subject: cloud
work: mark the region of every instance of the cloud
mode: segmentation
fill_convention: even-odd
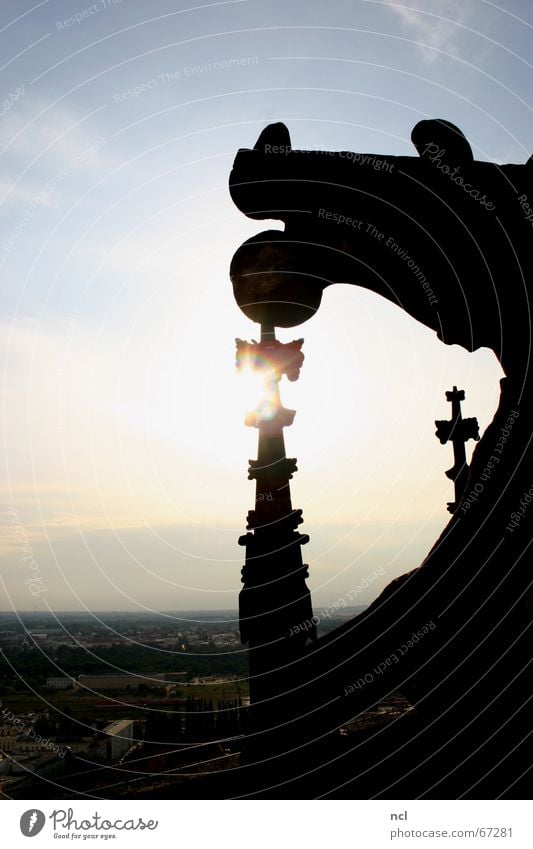
[[[423,8],[412,8],[390,0],[385,0],[385,4],[407,29],[411,30],[417,41],[427,61],[435,61],[439,56],[439,51],[453,55],[458,55],[458,40],[467,17],[467,11],[466,4],[460,0],[420,0],[420,4]]]
[[[58,105],[48,109],[46,102],[26,93],[23,98],[7,114],[0,127],[0,148],[4,165],[3,174],[0,184],[0,198],[4,208],[8,203],[10,212],[16,207],[22,208],[33,200],[48,206],[50,197],[54,195],[56,204],[68,185],[74,183],[72,191],[79,193],[80,183],[86,183],[87,179],[115,168],[120,163],[112,158],[107,148],[107,140],[102,131],[99,110],[83,113]]]

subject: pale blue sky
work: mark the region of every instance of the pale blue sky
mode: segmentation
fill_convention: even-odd
[[[257,401],[254,387],[242,387],[233,372],[233,338],[253,338],[258,331],[234,305],[228,275],[230,258],[241,242],[265,226],[245,219],[232,204],[226,183],[237,147],[252,146],[266,122],[284,120],[296,147],[414,155],[409,136],[414,123],[425,117],[445,117],[462,127],[478,159],[523,163],[533,150],[530,98],[533,8],[526,2],[489,3],[484,0],[413,0],[408,4],[364,0],[309,2],[247,0],[191,6],[171,1],[11,2],[0,9],[1,76],[0,271],[2,276],[0,336],[3,383],[2,505],[4,529],[0,608],[181,609],[235,606],[243,552],[236,544],[255,493],[246,478],[247,459],[255,454],[256,434],[242,426],[245,411]],[[283,339],[304,335],[306,360],[299,383],[282,387],[284,402],[299,412],[287,436],[288,452],[300,460],[293,487],[294,505],[303,508],[315,605],[326,605],[344,596],[379,565],[386,573],[357,599],[365,604],[394,576],[417,565],[449,518],[445,505],[454,492],[443,471],[452,465],[451,451],[435,439],[433,420],[450,414],[443,394],[454,382],[466,390],[465,415],[476,415],[484,429],[496,408],[501,371],[491,352],[446,347],[392,305],[353,287],[329,289],[317,317]],[[32,598],[25,579],[38,573],[42,593]]]

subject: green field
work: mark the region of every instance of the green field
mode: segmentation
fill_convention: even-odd
[[[70,690],[59,692],[43,692],[42,696],[31,693],[13,693],[2,697],[1,708],[16,714],[42,711],[48,709],[52,715],[64,713],[68,717],[84,722],[109,718],[109,720],[121,713],[119,709],[116,713],[97,707],[98,703],[106,702],[107,699],[113,699],[119,702],[134,699],[164,698],[164,694],[155,690],[141,694],[131,691],[117,691],[113,694],[99,695],[85,694],[81,691]],[[186,699],[191,698],[213,701],[214,705],[219,701],[228,701],[240,698],[244,701],[248,698],[248,681],[211,684],[184,685],[176,688],[175,695],[171,694],[170,698]],[[135,718],[142,718],[145,712],[137,707],[125,707],[122,713]],[[157,709],[164,710],[164,705],[157,705]],[[174,710],[175,706],[169,704],[169,710]]]

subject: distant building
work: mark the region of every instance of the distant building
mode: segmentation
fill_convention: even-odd
[[[4,734],[0,735],[0,751],[5,754],[10,753],[17,755],[32,753],[50,753],[55,744],[50,741],[50,739],[42,740],[41,735],[28,736],[18,733],[13,734]]]
[[[48,688],[60,690],[68,689],[74,686],[74,680],[70,678],[66,677],[56,677],[52,676],[47,678],[46,685]]]
[[[193,678],[191,682],[193,684],[225,684],[239,681],[240,679],[238,677],[231,675],[207,675],[203,676],[198,676]]]
[[[106,690],[125,689],[137,689],[141,686],[165,688],[169,683],[175,683],[181,681],[185,681],[187,677],[187,673],[183,672],[175,673],[159,673],[151,675],[144,674],[126,673],[82,674],[78,676],[78,685],[85,688],[99,692]]]
[[[21,754],[13,755],[6,753],[0,762],[0,771],[2,775],[19,775],[27,778],[31,778],[36,775],[47,777],[54,777],[64,772],[64,759],[55,754]]]
[[[135,741],[133,736],[134,724],[133,720],[120,720],[111,723],[104,728],[102,734],[105,735],[102,739],[98,740],[92,751],[93,756],[97,759],[109,763],[113,763],[121,759],[133,745]]]

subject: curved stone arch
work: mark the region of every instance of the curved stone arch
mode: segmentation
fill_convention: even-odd
[[[533,655],[527,633],[531,604],[531,572],[526,558],[531,541],[529,506],[533,501],[533,463],[530,416],[532,390],[530,281],[532,277],[533,159],[524,165],[498,165],[474,161],[469,144],[459,129],[441,119],[418,123],[412,136],[420,157],[394,157],[342,152],[294,151],[285,125],[270,125],[260,136],[254,150],[239,150],[230,179],[232,200],[249,218],[283,220],[286,230],[257,234],[236,251],[230,270],[236,301],[250,319],[272,326],[296,326],[318,311],[323,288],[341,282],[362,286],[396,302],[412,317],[434,330],[444,342],[460,344],[468,350],[490,347],[504,368],[499,409],[473,454],[469,480],[456,512],[420,566],[392,582],[364,613],[319,641],[307,661],[308,703],[324,706],[322,727],[333,727],[399,685],[416,704],[427,725],[455,739],[453,730],[469,724],[472,742],[520,706],[530,689],[523,670]],[[414,278],[406,255],[435,286],[438,311]],[[386,663],[411,636],[430,626],[434,625],[397,662]],[[336,712],[322,695],[334,689],[341,696]],[[370,672],[385,661],[386,667],[377,677]],[[389,238],[400,249],[386,251]],[[365,681],[358,689],[349,683]]]

